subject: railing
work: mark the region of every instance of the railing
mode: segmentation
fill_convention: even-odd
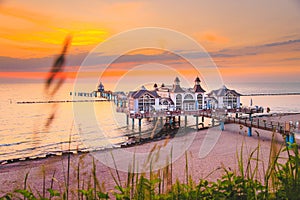
[[[253,118],[252,120],[248,119],[249,118],[244,119],[228,117],[226,117],[225,120],[225,122],[238,124],[248,126],[246,127],[251,127],[260,129],[265,130],[278,132],[282,134],[289,133],[291,130],[291,124],[288,122],[282,122],[268,121],[264,119]],[[293,127],[299,129],[300,127]]]
[[[131,118],[139,118],[139,119],[143,118],[162,117],[185,116],[202,116],[217,119],[215,120],[223,121],[227,123],[233,123],[255,128],[261,129],[263,130],[274,131],[278,132],[282,134],[287,134],[291,132],[291,128],[295,129],[300,130],[300,123],[296,126],[294,128],[292,124],[286,122],[282,122],[268,121],[264,119],[254,118],[251,119],[247,118],[237,118],[231,117],[226,115],[228,110],[221,109],[215,110],[209,110],[187,111],[175,110],[177,111],[161,111],[139,112],[129,112],[128,108],[118,107],[116,112],[122,112],[127,114]],[[248,111],[242,109],[236,110],[237,111]],[[260,110],[255,110],[256,112]],[[252,110],[247,110],[250,111]]]

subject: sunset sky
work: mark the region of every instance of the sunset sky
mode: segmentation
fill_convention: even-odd
[[[257,0],[237,1],[233,0],[187,1],[101,1],[97,0],[93,1],[61,1],[57,0],[51,1],[30,0],[26,1],[0,0],[0,82],[19,82],[42,81],[52,65],[57,54],[61,52],[63,41],[68,34],[73,34],[72,44],[67,54],[66,73],[70,80],[76,78],[76,72],[87,54],[100,43],[116,34],[136,28],[145,27],[159,27],[171,29],[182,33],[192,38],[202,45],[211,56],[221,73],[224,82],[269,82],[273,81],[286,82],[292,82],[299,81],[300,73],[300,0]],[[153,58],[153,62],[159,63],[165,53],[160,51],[134,51],[129,53],[132,59],[136,55],[145,55],[141,58],[149,59]],[[125,58],[117,63],[125,69],[129,62]],[[116,76],[122,74],[117,67],[115,73],[107,73],[107,76]],[[172,62],[182,62],[168,57],[163,59],[172,59]],[[107,56],[111,52],[106,52]]]

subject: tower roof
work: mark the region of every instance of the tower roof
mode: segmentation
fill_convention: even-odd
[[[179,86],[181,85],[175,85],[174,83],[172,90],[173,93],[184,93],[185,91]]]
[[[194,88],[193,88],[195,93],[202,93],[206,92],[201,86],[200,84],[195,84]]]
[[[200,82],[201,82],[199,77],[197,76],[195,80],[195,83],[194,88],[193,88],[195,93],[203,93],[206,91],[201,87]]]
[[[241,96],[242,95],[234,90],[229,89],[224,85],[223,84],[222,88],[216,90],[212,90],[208,95],[209,96],[224,96],[230,92],[231,93],[237,96]]]

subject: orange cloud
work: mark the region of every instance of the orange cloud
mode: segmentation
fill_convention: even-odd
[[[51,17],[39,12],[36,12],[24,9],[21,7],[12,7],[2,6],[0,9],[0,19],[2,23],[1,25],[0,40],[2,47],[0,51],[0,56],[18,57],[27,58],[48,56],[59,53],[63,41],[66,35],[71,34],[73,35],[72,46],[76,48],[71,49],[71,52],[77,52],[77,53],[89,50],[95,45],[103,41],[110,36],[109,30],[98,23],[80,21],[80,19],[70,22],[67,18],[59,19],[52,16]]]
[[[0,72],[0,76],[1,78],[18,79],[22,79],[37,80],[37,79],[41,80],[45,80],[48,74],[48,72]],[[72,79],[76,78],[77,72],[62,72],[56,77],[62,77],[70,79]]]
[[[194,34],[195,37],[198,41],[203,42],[208,42],[218,44],[225,44],[229,43],[230,39],[217,33],[212,31],[207,31],[205,32],[198,32]]]
[[[217,35],[214,33],[210,33],[208,32],[203,35],[203,39],[204,39],[211,42],[222,43],[228,43],[229,41],[229,39],[225,37]]]

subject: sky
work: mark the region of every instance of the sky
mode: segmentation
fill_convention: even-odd
[[[89,1],[69,0],[61,1],[57,0],[49,1],[30,0],[26,1],[0,0],[0,82],[3,83],[43,81],[47,75],[57,56],[62,50],[63,42],[67,35],[72,35],[72,42],[66,55],[65,74],[72,82],[77,76],[77,72],[85,58],[92,53],[99,44],[122,32],[144,27],[158,27],[170,29],[183,34],[200,44],[210,55],[217,67],[225,83],[236,82],[299,82],[300,72],[300,0],[253,0],[237,1],[233,0],[219,1],[215,0],[175,1],[168,0],[164,1],[133,1],[129,0],[119,1],[105,1],[93,0]],[[193,77],[198,76],[194,71],[184,70],[184,66],[189,65],[186,60],[175,56],[170,52],[154,49],[133,50],[125,53],[114,64],[113,70],[105,75],[115,81],[126,73],[127,68],[143,63],[170,64],[178,66],[182,72]],[[97,54],[101,61],[101,56],[113,56],[114,49],[119,47],[112,44],[111,49]],[[179,52],[187,49],[189,47],[181,46],[174,50]],[[91,72],[86,74],[86,78],[96,76]],[[93,68],[100,63],[95,63]]]

